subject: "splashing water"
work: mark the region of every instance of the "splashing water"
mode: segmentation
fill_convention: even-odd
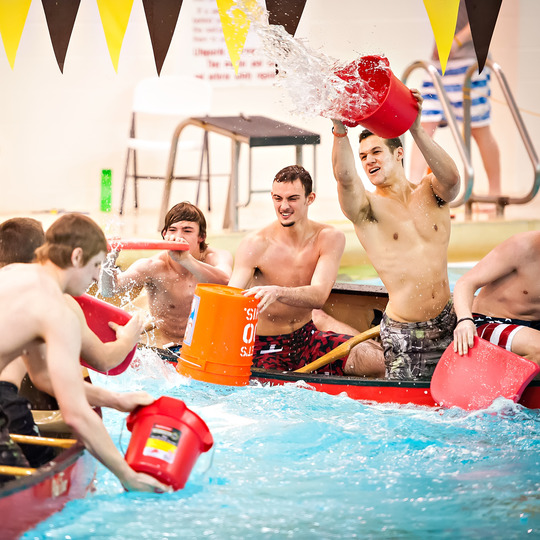
[[[351,127],[358,125],[360,119],[370,115],[379,105],[386,93],[391,74],[387,59],[383,57],[363,57],[370,60],[357,59],[349,64],[343,63],[309,47],[307,41],[290,35],[283,26],[269,24],[267,11],[263,8],[253,11],[243,1],[239,0],[238,7],[244,10],[261,42],[263,54],[277,66],[277,84],[286,90],[292,103],[292,112],[305,116],[320,115],[324,117],[338,119]]]
[[[70,502],[64,509],[22,537],[30,539],[200,539],[254,539],[421,538],[537,538],[540,531],[540,414],[500,398],[487,410],[470,412],[354,401],[346,396],[331,396],[306,389],[303,383],[272,387],[254,383],[245,387],[218,386],[186,379],[147,351],[142,353],[140,366],[116,377],[96,376],[94,382],[116,392],[143,388],[156,396],[167,395],[181,399],[208,424],[215,441],[215,453],[201,454],[183,491],[160,495],[124,492],[113,474],[100,466],[96,493],[82,500]],[[105,409],[104,421],[115,442],[125,451],[131,437],[125,426],[125,414]]]

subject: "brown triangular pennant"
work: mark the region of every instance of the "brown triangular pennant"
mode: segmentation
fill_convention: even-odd
[[[294,36],[297,28],[307,0],[266,0],[266,6],[269,13],[269,23],[275,25],[282,25],[288,33]]]
[[[42,0],[43,7],[53,48],[57,62],[61,72],[63,73],[65,57],[80,4],[80,0]]]
[[[465,0],[472,37],[478,63],[478,71],[481,72],[484,68],[495,26],[502,2],[502,0]]]
[[[165,59],[176,27],[183,0],[143,0],[144,9],[151,40],[158,76],[160,73]]]

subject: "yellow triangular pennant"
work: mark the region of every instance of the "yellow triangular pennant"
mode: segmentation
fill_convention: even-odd
[[[117,73],[120,52],[133,4],[133,0],[97,0],[99,11],[110,55],[115,70]]]
[[[449,54],[451,49],[455,31],[459,6],[459,0],[424,0],[424,4],[427,12],[435,39],[442,71],[444,75]]]
[[[0,3],[0,32],[9,63],[13,69],[16,56],[21,37],[29,10],[31,2],[31,0],[2,0]]]
[[[255,13],[258,6],[256,0],[244,0],[241,8],[236,5],[236,0],[216,0],[226,44],[229,54],[232,63],[236,74],[238,74],[239,63],[241,54],[246,40],[250,25],[250,21],[243,9],[245,8]]]

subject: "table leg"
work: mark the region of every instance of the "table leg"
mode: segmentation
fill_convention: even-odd
[[[296,152],[296,164],[302,166],[303,164],[303,148],[301,145],[297,145],[295,146]]]
[[[223,226],[224,229],[232,229],[234,231],[238,231],[238,174],[239,164],[240,142],[232,140],[231,143],[231,169],[227,200],[224,217]]]

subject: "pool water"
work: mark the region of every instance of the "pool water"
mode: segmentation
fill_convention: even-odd
[[[370,265],[358,265],[356,266],[344,266],[339,269],[338,282],[349,282],[366,285],[370,285],[383,286],[383,284],[374,268]],[[458,279],[475,265],[477,262],[461,262],[457,263],[448,263],[448,275],[451,291],[453,291],[454,286]]]
[[[350,400],[346,395],[332,396],[308,390],[304,385],[228,387],[187,380],[149,352],[140,355],[141,366],[117,377],[94,376],[94,382],[116,391],[144,389],[156,396],[167,395],[179,398],[206,421],[215,439],[215,451],[201,455],[183,491],[161,495],[124,492],[115,477],[100,465],[96,493],[83,500],[69,502],[64,509],[22,536],[29,539],[208,539],[477,538],[531,538],[540,536],[540,411],[527,410],[502,398],[485,411],[438,410],[424,407],[375,404]],[[125,427],[125,414],[105,410],[105,422],[116,443],[126,450],[130,434]]]

